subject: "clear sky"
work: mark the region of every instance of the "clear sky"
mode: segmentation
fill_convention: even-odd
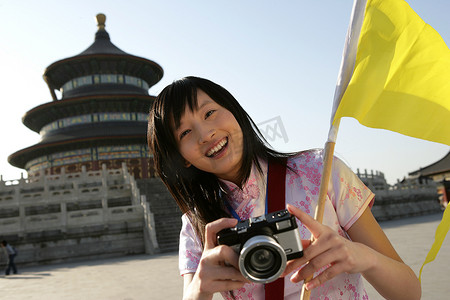
[[[42,76],[46,67],[58,60],[79,54],[92,44],[97,30],[95,16],[99,12],[107,14],[106,28],[114,44],[128,53],[155,61],[164,68],[164,78],[150,90],[150,95],[156,95],[173,80],[189,75],[206,77],[226,87],[240,102],[258,124],[279,116],[285,129],[288,141],[280,138],[271,143],[274,148],[285,151],[322,147],[327,139],[333,96],[341,59],[343,45],[354,0],[305,1],[301,0],[218,0],[162,1],[82,0],[72,1],[50,0],[35,1],[31,0],[0,0],[0,127],[1,132],[0,171],[4,179],[17,179],[24,170],[10,166],[6,158],[14,152],[37,143],[41,137],[22,124],[21,119],[26,112],[39,105],[51,101],[51,96]],[[389,183],[394,183],[409,173],[439,160],[450,150],[449,146],[408,137],[389,131],[363,127],[355,119],[345,118],[341,123],[335,153],[354,170],[377,170],[384,173]],[[439,32],[448,45],[450,44],[450,2],[446,0],[408,0],[409,4],[422,18]]]

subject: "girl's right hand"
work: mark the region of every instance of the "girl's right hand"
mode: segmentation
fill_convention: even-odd
[[[242,288],[244,284],[250,282],[242,276],[239,270],[238,261],[239,256],[231,247],[224,245],[217,245],[217,233],[222,229],[234,227],[237,223],[237,219],[227,218],[222,218],[206,225],[205,232],[205,246],[197,270],[194,274],[185,274],[185,280],[184,299],[212,299],[214,293],[227,291]],[[190,283],[185,281],[190,279]]]

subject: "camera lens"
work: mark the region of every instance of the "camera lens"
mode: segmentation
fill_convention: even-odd
[[[263,248],[259,248],[261,249],[256,248],[249,256],[250,257],[249,262],[251,268],[259,272],[266,272],[272,268],[275,262],[275,256],[273,252],[269,249]]]
[[[266,280],[273,277],[280,270],[281,264],[281,259],[280,255],[271,248],[266,245],[254,248],[247,254],[245,264],[248,274],[260,280]]]
[[[268,283],[277,279],[285,269],[286,263],[286,256],[281,246],[272,237],[260,235],[262,236],[255,236],[246,241],[241,251],[239,261],[240,272],[249,280],[260,283]]]

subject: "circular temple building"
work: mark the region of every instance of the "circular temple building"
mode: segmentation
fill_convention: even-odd
[[[125,163],[130,173],[136,178],[147,178],[153,176],[152,159],[149,153],[146,141],[147,122],[149,109],[155,97],[149,95],[148,90],[162,78],[163,70],[160,65],[150,60],[128,54],[111,43],[109,35],[105,28],[105,15],[97,14],[98,27],[93,44],[78,55],[57,61],[46,68],[43,77],[50,90],[53,101],[40,105],[28,111],[23,118],[23,123],[32,130],[40,134],[41,138],[39,143],[11,154],[8,159],[12,165],[26,170],[31,181],[36,176],[80,172],[83,166],[89,171],[101,169],[104,163],[108,169],[118,169]],[[59,100],[54,90],[60,90]]]

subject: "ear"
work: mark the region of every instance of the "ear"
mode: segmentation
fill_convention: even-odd
[[[192,165],[189,161],[185,160],[184,163],[185,167],[188,168],[192,166]]]

